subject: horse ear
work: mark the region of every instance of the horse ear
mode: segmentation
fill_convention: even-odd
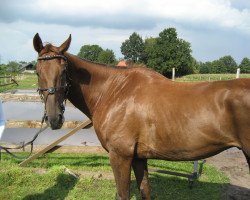
[[[71,34],[70,34],[67,40],[59,47],[59,51],[63,53],[67,51],[70,45],[71,41]]]
[[[40,53],[43,48],[43,44],[41,39],[38,33],[37,32],[33,39],[33,45],[35,50],[39,53]]]

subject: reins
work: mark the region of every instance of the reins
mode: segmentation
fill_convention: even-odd
[[[39,134],[48,128],[48,125],[43,128],[43,124],[45,120],[46,116],[46,103],[49,95],[53,95],[58,91],[61,89],[65,89],[64,98],[64,100],[63,100],[65,103],[61,105],[62,113],[64,113],[65,109],[66,102],[69,89],[70,86],[69,81],[70,79],[68,75],[68,61],[66,57],[62,55],[52,55],[48,56],[38,57],[37,61],[38,60],[48,60],[61,58],[62,59],[65,61],[65,68],[66,78],[65,85],[57,87],[42,88],[38,88],[37,91],[45,105],[44,110],[44,114],[42,118],[40,130],[35,134],[31,141],[30,141],[26,143],[23,142],[23,144],[16,147],[9,147],[1,146],[0,144],[0,157],[1,155],[1,150],[3,150],[10,155],[18,159],[24,159],[28,158],[32,154],[33,150],[34,141],[36,140]],[[24,149],[27,145],[31,145],[31,149],[29,155],[27,156],[18,156],[11,152],[10,150]],[[48,92],[48,95],[44,98],[42,94],[45,90],[46,91]]]

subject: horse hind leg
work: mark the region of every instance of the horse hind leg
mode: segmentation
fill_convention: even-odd
[[[134,158],[132,162],[132,166],[134,171],[137,183],[138,188],[141,194],[142,199],[145,200],[150,200],[150,191],[148,175],[147,162],[147,160],[146,159],[142,159]]]

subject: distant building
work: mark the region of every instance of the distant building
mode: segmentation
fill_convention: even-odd
[[[24,63],[26,64],[21,64],[20,67],[20,72],[25,73],[34,73],[35,71],[34,65],[31,63]]]
[[[128,67],[130,63],[128,61],[124,60],[120,60],[116,66],[119,67]]]

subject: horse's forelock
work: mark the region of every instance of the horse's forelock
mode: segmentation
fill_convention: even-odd
[[[44,47],[41,53],[43,54],[51,52],[55,52],[58,53],[59,51],[58,47],[53,46],[51,43],[45,42],[44,45]]]

